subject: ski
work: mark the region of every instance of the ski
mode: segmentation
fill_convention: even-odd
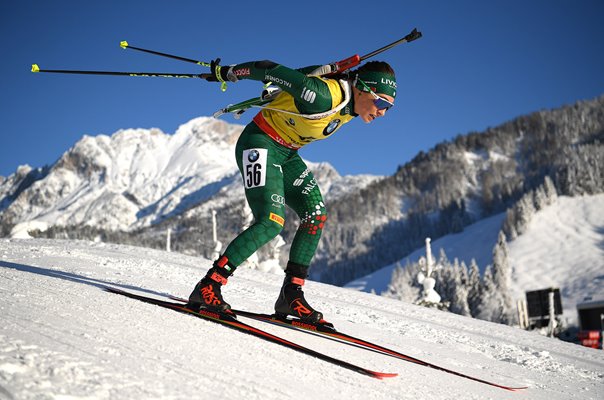
[[[275,315],[256,313],[243,310],[232,310],[236,315],[288,328],[307,333],[317,334],[321,336],[337,340],[337,341],[390,356],[398,359],[410,362],[443,372],[498,388],[510,391],[518,391],[526,389],[528,387],[514,387],[503,385],[468,375],[443,367],[406,355],[396,351],[363,339],[358,338],[336,330],[331,324],[314,324],[301,321],[297,319],[289,318],[280,318]],[[170,296],[171,299],[182,302],[186,302],[186,300],[175,296]]]
[[[262,339],[300,352],[314,357],[338,366],[375,378],[380,379],[397,376],[399,374],[393,373],[385,373],[370,370],[330,356],[295,343],[237,320],[236,316],[226,313],[217,313],[202,309],[198,312],[188,308],[181,302],[173,302],[161,300],[146,296],[140,295],[125,291],[112,287],[104,287],[105,291],[123,296],[186,314],[208,321],[214,322],[224,326]]]
[[[256,313],[240,310],[232,310],[236,315],[289,328],[300,331],[319,334],[324,337],[327,337],[368,350],[372,350],[382,354],[444,372],[460,377],[499,388],[511,391],[517,391],[527,389],[527,387],[514,387],[503,385],[468,375],[449,369],[415,358],[385,347],[338,331],[330,324],[313,324],[304,322],[297,319],[284,318],[280,318],[274,315]]]

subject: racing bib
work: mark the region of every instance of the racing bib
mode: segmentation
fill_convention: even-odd
[[[244,150],[242,155],[243,175],[244,185],[246,189],[261,187],[265,186],[266,181],[267,149],[257,148],[253,149]]]

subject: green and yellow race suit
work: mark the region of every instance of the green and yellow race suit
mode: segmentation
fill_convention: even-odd
[[[355,117],[350,85],[347,81],[306,76],[306,70],[296,70],[267,61],[238,64],[232,68],[238,78],[270,82],[282,89],[281,93],[246,126],[236,145],[236,160],[244,182],[246,197],[254,216],[254,223],[230,243],[224,253],[232,267],[236,267],[262,246],[277,236],[284,227],[286,205],[295,211],[300,219],[300,225],[291,246],[289,261],[298,265],[308,267],[315,253],[327,216],[325,205],[320,190],[314,177],[298,153],[298,149],[311,142],[327,138]]]

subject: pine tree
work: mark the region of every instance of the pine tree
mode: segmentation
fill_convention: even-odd
[[[416,302],[419,297],[419,287],[415,283],[415,277],[419,268],[417,264],[409,264],[405,267],[402,267],[399,262],[394,269],[391,280],[386,291],[381,294],[383,296],[400,300],[405,302],[412,303]]]
[[[511,324],[515,321],[515,314],[509,289],[510,269],[507,257],[507,248],[505,234],[501,231],[498,236],[498,240],[493,250],[493,266],[488,266],[485,272],[482,282],[482,294],[476,314],[478,318],[498,323]]]
[[[516,230],[516,219],[517,221],[516,212],[516,206],[507,209],[505,219],[503,223],[503,230],[512,241],[518,236],[518,232]]]
[[[553,181],[552,180],[549,176],[545,176],[544,180],[543,185],[547,200],[548,200],[548,204],[552,204],[556,201],[558,196],[556,188]]]
[[[513,304],[510,292],[510,278],[511,272],[508,260],[508,253],[505,234],[501,231],[499,233],[497,242],[493,250],[493,282],[497,291],[497,295],[500,299],[502,307],[501,316],[498,322],[510,325],[515,319],[515,314],[513,308]]]
[[[467,288],[468,286],[468,303],[471,315],[474,317],[477,317],[479,313],[479,309],[481,301],[482,293],[480,271],[475,259],[472,259],[471,262]]]
[[[516,209],[516,221],[515,226],[517,234],[519,235],[525,232],[528,227],[529,223],[536,211],[534,206],[533,195],[533,191],[529,191],[519,200],[515,207]]]
[[[468,287],[469,283],[469,273],[468,268],[464,261],[461,261],[459,268],[460,268],[460,272],[461,282],[464,286]]]
[[[462,265],[461,267],[458,260],[456,257],[452,268],[452,272],[451,276],[452,280],[452,290],[453,288],[450,307],[450,311],[454,313],[466,316],[470,316],[471,314],[468,301],[468,290],[467,286],[464,282]],[[466,265],[462,263],[464,269]]]
[[[548,201],[544,186],[542,185],[541,185],[535,189],[534,192],[534,196],[533,200],[534,204],[536,210],[540,210],[545,208],[548,205]]]
[[[497,294],[497,289],[493,279],[492,268],[489,264],[486,269],[482,281],[482,285],[481,292],[482,294],[480,303],[478,309],[477,318],[494,322],[499,322],[499,319],[502,313],[502,305],[500,297]]]
[[[455,290],[454,285],[454,281],[452,267],[446,255],[445,251],[441,248],[439,252],[439,258],[437,263],[437,267],[432,275],[432,276],[436,281],[435,291],[441,296],[441,302],[450,302],[453,297],[453,294]]]

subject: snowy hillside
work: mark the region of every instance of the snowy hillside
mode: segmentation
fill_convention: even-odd
[[[516,329],[415,306],[357,291],[310,282],[306,286],[307,297],[342,331],[377,342],[412,356],[465,373],[507,384],[530,386],[523,394],[509,392],[315,336],[258,323],[258,327],[329,354],[374,370],[399,373],[398,377],[382,381],[364,376],[221,326],[102,291],[105,284],[160,297],[168,293],[185,296],[209,266],[210,261],[177,254],[123,246],[84,242],[1,239],[0,247],[0,399],[141,399],[182,399],[201,398],[278,400],[319,398],[344,399],[600,399],[604,397],[604,353]],[[283,277],[252,270],[239,270],[223,291],[234,306],[255,311],[270,311]]]
[[[537,213],[530,222],[527,231],[509,244],[509,252],[510,262],[514,270],[512,277],[517,298],[523,296],[525,291],[555,287],[560,288],[565,317],[576,322],[576,304],[586,300],[604,300],[604,193],[599,195],[579,197],[560,197],[557,203]]]
[[[512,268],[512,291],[515,299],[524,298],[525,291],[557,287],[561,289],[564,316],[570,323],[577,324],[576,304],[585,298],[604,299],[604,230],[604,193],[599,195],[579,197],[559,197],[557,202],[538,212],[530,222],[526,232],[508,244],[510,264]],[[442,247],[450,260],[457,258],[469,265],[473,257],[482,270],[492,262],[492,252],[505,215],[499,214],[469,226],[461,233],[446,236],[432,242],[433,252],[437,254]],[[374,291],[379,294],[386,290],[395,265],[390,265],[362,278],[349,283],[346,287],[369,292]],[[425,256],[425,248],[420,248],[401,261],[402,266],[406,265],[407,261],[416,262],[421,256]]]

